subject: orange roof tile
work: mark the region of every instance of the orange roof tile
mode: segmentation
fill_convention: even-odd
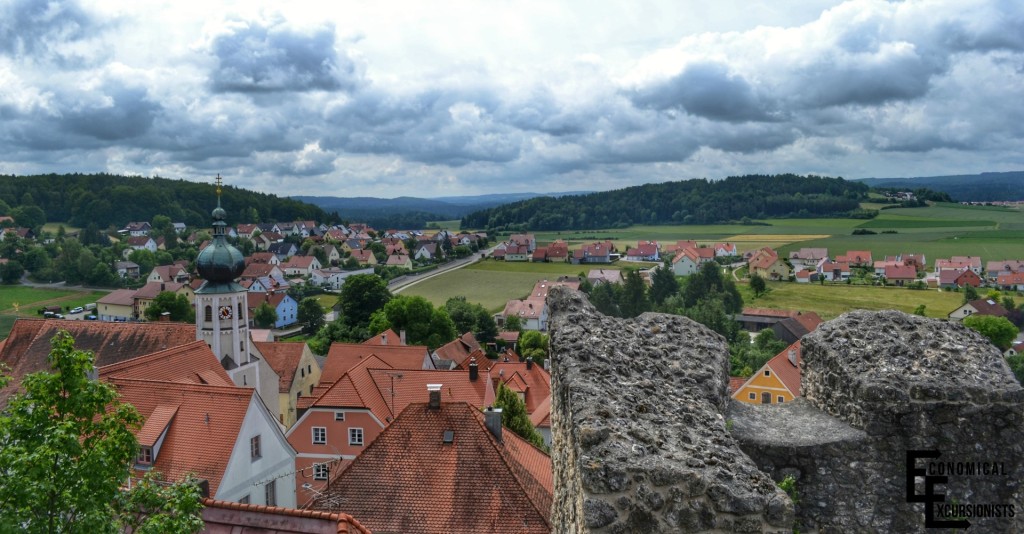
[[[202,517],[205,525],[204,532],[214,533],[229,532],[258,532],[262,534],[370,534],[372,533],[350,515],[343,513],[334,513],[241,503],[203,498]]]
[[[162,473],[168,481],[178,481],[190,472],[209,481],[211,494],[215,495],[226,468],[254,393],[252,388],[231,387],[113,378],[109,380],[117,389],[123,402],[133,405],[147,421],[154,416],[160,417],[164,414],[162,406],[178,405],[178,409],[171,422],[157,456],[154,460],[153,469]]]
[[[383,332],[366,340],[361,344],[368,345],[404,345],[401,341],[400,335],[389,328]]]
[[[191,343],[156,352],[98,368],[99,376],[104,379],[114,377],[130,379],[155,380],[173,382],[220,385],[233,385],[225,370],[204,341],[194,341]]]
[[[532,364],[528,371],[526,362],[495,362],[488,371],[490,378],[495,381],[494,387],[497,391],[497,380],[507,384],[511,381],[525,388],[526,396],[525,401],[527,413],[533,414],[545,399],[551,395],[551,381],[549,372],[538,364]]]
[[[160,405],[155,407],[136,436],[138,441],[141,446],[153,447],[167,428],[178,411],[179,404],[173,404],[171,405]]]
[[[333,343],[330,347],[320,380],[321,384],[327,386],[337,380],[361,361],[371,355],[375,355],[389,366],[398,369],[422,369],[428,354],[426,346],[384,345],[375,345],[340,343]]]
[[[484,415],[476,408],[466,403],[442,402],[440,409],[429,409],[425,403],[410,404],[392,424],[343,471],[322,497],[313,502],[310,509],[331,511],[340,507],[360,518],[361,523],[373,531],[411,533],[548,533],[551,529],[549,516],[553,497],[553,478],[550,457],[509,430],[504,431],[500,441],[484,426]],[[442,435],[449,430],[454,436],[451,444],[442,444]]]
[[[286,393],[290,392],[296,371],[306,347],[305,343],[283,342],[254,342],[256,348],[279,376],[279,393]]]
[[[801,357],[801,342],[798,340],[767,362],[765,366],[770,368],[794,397],[800,396],[801,373],[799,368]],[[789,352],[794,350],[795,363],[791,362],[789,358]]]
[[[25,374],[51,369],[48,358],[51,347],[50,341],[60,329],[68,331],[75,340],[75,347],[80,350],[91,351],[95,354],[95,366],[100,367],[113,364],[173,347],[193,343],[196,339],[195,326],[190,324],[162,322],[146,323],[121,323],[90,321],[65,321],[34,319],[17,319],[14,324],[6,342],[0,351],[0,363],[7,365],[13,380],[9,386],[0,391],[0,405],[6,404],[6,399],[15,389]]]

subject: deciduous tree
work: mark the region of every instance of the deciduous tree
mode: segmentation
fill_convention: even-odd
[[[302,299],[299,303],[296,315],[297,322],[302,325],[302,332],[307,335],[314,335],[324,326],[325,322],[324,311],[316,298],[312,297],[307,297]]]
[[[167,487],[156,485],[151,477],[129,490],[122,489],[138,451],[138,443],[132,432],[143,420],[132,406],[118,403],[116,388],[88,376],[94,369],[92,353],[75,350],[71,335],[62,330],[53,339],[49,360],[55,372],[40,372],[25,376],[21,384],[24,393],[14,395],[0,419],[0,471],[5,479],[0,485],[0,532],[61,533],[79,532],[116,533],[129,528],[136,532],[196,532],[203,526],[198,487],[191,480]]]
[[[525,404],[518,395],[502,383],[499,387],[495,400],[494,406],[502,409],[502,425],[539,448],[547,450],[543,438],[532,424],[528,415]]]
[[[964,325],[978,332],[989,339],[995,346],[1004,351],[1010,347],[1013,340],[1020,332],[1007,318],[985,315],[970,315],[962,321]]]

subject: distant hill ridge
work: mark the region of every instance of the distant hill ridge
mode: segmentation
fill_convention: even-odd
[[[709,224],[769,218],[785,218],[842,217],[860,214],[860,202],[867,199],[868,185],[839,178],[783,174],[738,176],[715,181],[700,179],[639,185],[622,189],[561,198],[541,197],[520,201],[468,214],[461,220],[463,228],[486,228],[492,230],[551,230],[621,228],[637,224]]]
[[[1024,200],[1024,171],[1012,171],[1010,172],[989,172],[967,175],[955,175],[903,178],[868,178],[856,180],[867,184],[872,187],[913,189],[924,188],[949,194],[956,201],[977,202],[1006,201]]]

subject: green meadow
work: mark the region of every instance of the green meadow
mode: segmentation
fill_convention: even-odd
[[[741,253],[770,245],[784,256],[802,247],[825,247],[834,255],[850,250],[870,250],[876,258],[903,253],[923,253],[930,265],[937,258],[959,255],[980,256],[984,261],[1004,259],[1024,259],[1024,212],[1018,209],[942,203],[920,208],[894,208],[882,210],[875,219],[774,219],[759,221],[753,225],[706,225],[635,226],[619,229],[549,232],[535,232],[538,244],[543,245],[558,239],[566,240],[572,248],[597,240],[611,240],[622,251],[642,240],[652,240],[671,245],[679,240],[695,240],[703,245],[726,240],[736,244]],[[963,295],[953,292],[862,286],[773,283],[768,294],[756,299],[747,291],[744,296],[747,306],[786,308],[815,311],[827,320],[851,309],[897,309],[910,312],[923,303],[929,316],[942,318],[960,304]],[[591,266],[545,263],[511,263],[488,261],[432,278],[407,289],[406,294],[421,295],[440,305],[451,296],[463,295],[493,311],[502,309],[506,300],[524,297],[537,280],[562,275],[575,275]],[[870,230],[876,234],[852,235],[856,229]],[[609,267],[620,269],[635,264],[620,262]]]
[[[108,292],[101,291],[62,289],[36,288],[21,286],[0,286],[0,339],[6,338],[10,331],[15,320],[20,317],[29,317],[42,318],[36,311],[43,306],[58,305],[66,309],[92,303],[104,296]]]

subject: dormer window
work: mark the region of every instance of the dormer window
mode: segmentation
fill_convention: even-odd
[[[137,463],[141,466],[151,466],[153,462],[153,448],[148,446],[142,446],[138,454],[137,459]]]

